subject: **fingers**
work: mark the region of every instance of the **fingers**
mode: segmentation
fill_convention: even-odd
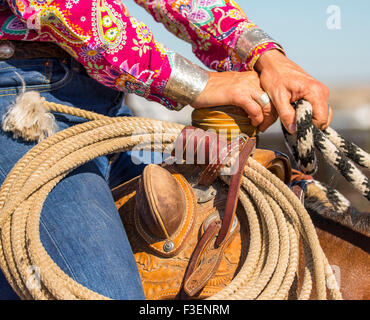
[[[333,114],[332,109],[328,107],[329,90],[324,85],[320,84],[311,88],[308,95],[301,97],[312,104],[313,121],[314,125],[324,131],[331,123]],[[292,100],[293,99],[297,98],[296,93],[292,99],[292,94],[288,91],[280,88],[280,90],[276,90],[270,94],[271,99],[281,121],[288,132],[292,134],[297,131],[296,120],[296,113],[291,104]],[[262,129],[266,127],[261,125]],[[273,121],[273,117],[272,119],[268,121]]]
[[[288,91],[284,90],[278,90],[270,94],[271,99],[278,115],[282,123],[288,132],[292,134],[296,132],[297,129],[296,124],[296,113],[294,109],[291,104],[291,96]]]
[[[251,124],[255,127],[257,127],[262,123],[264,119],[264,115],[263,115],[261,106],[255,101],[252,98],[244,103],[245,104],[241,106],[249,116],[251,120]]]
[[[304,99],[311,103],[313,111],[313,122],[319,129],[323,129],[330,124],[330,113],[328,108],[329,90],[326,86],[318,81],[308,74],[300,67],[288,59],[283,55],[279,55],[267,60],[266,65],[259,71],[261,86],[268,92],[285,128],[292,134],[296,131],[295,111],[291,104],[293,102]]]
[[[315,81],[310,83],[310,85],[306,87],[308,92],[304,97],[304,99],[311,103],[312,107],[313,115],[313,122],[316,127],[323,130],[329,121],[329,108],[328,104],[329,96],[329,89],[323,84],[317,81]]]
[[[200,95],[196,99],[192,105],[195,108],[212,107],[226,105],[232,105],[240,107],[249,115],[252,125],[257,127],[263,122],[263,115],[261,107],[252,97],[254,95],[262,95],[263,91],[260,87],[260,81],[257,73],[249,71],[247,72],[211,72],[206,87]]]
[[[275,123],[275,122],[278,118],[278,115],[275,109],[270,102],[269,104],[264,107],[263,107],[262,111],[264,116],[264,120],[263,121],[258,127],[258,128],[261,132],[265,132],[271,125]]]
[[[233,104],[234,105],[238,106],[244,109],[244,110],[249,116],[251,120],[251,124],[256,127],[257,127],[263,122],[264,118],[263,112],[261,107],[253,97],[254,96],[259,94],[254,93],[253,95],[249,94],[248,95],[240,94],[234,95],[234,99]],[[262,95],[263,91],[261,89],[260,95]]]
[[[267,96],[269,101],[266,105],[265,101],[261,100],[261,95],[266,94],[265,92],[259,92],[258,94],[256,93],[252,96],[255,101],[260,105],[262,112],[263,116],[263,120],[261,124],[257,128],[262,132],[266,131],[277,119],[278,117],[277,113],[271,102],[271,101],[267,94]]]
[[[322,130],[326,130],[330,125],[332,121],[333,115],[333,111],[331,107],[329,105],[329,110],[328,119],[327,123],[323,126]]]
[[[312,119],[315,126],[320,129],[323,130],[327,123],[328,123],[329,117],[329,108],[327,102],[321,101],[314,102],[308,101],[312,104],[313,119]]]

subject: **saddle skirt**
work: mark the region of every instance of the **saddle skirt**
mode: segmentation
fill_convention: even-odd
[[[230,187],[218,178],[209,185],[199,184],[205,167],[197,164],[172,163],[159,165],[149,164],[144,170],[142,175],[113,189],[112,193],[134,254],[146,298],[150,300],[171,299],[203,299],[213,295],[228,285],[238,273],[244,262],[248,253],[249,239],[248,223],[242,211],[242,207],[237,205],[233,219],[224,240],[220,245],[215,245],[223,218]],[[269,150],[254,149],[252,156],[284,181],[290,181],[290,164],[288,158]]]

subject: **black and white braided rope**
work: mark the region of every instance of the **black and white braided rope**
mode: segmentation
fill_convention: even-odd
[[[286,143],[301,171],[309,175],[315,174],[317,170],[317,161],[315,152],[315,148],[319,150],[330,165],[334,168],[366,198],[370,201],[370,183],[368,178],[356,167],[355,163],[366,168],[370,169],[370,155],[354,144],[346,140],[342,137],[334,130],[330,128],[324,131],[319,130],[312,122],[312,108],[311,104],[304,100],[300,100],[295,104],[297,121],[297,133],[292,135],[287,132],[283,126],[282,127]]]
[[[323,132],[334,145],[340,150],[349,158],[359,165],[365,168],[370,169],[370,154],[366,152],[353,143],[347,140],[336,132],[336,131],[329,127],[329,128],[324,131]]]
[[[301,181],[300,183],[304,182],[305,186],[303,187],[305,198],[304,204],[307,210],[315,212],[325,218],[339,223],[357,232],[359,232],[369,237],[370,235],[370,214],[367,212],[361,212],[351,205],[350,201],[337,190],[327,185],[315,180],[310,180],[306,181]]]

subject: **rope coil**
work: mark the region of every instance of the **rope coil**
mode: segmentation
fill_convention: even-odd
[[[80,124],[57,133],[37,145],[22,158],[11,171],[0,189],[0,266],[9,282],[20,297],[24,299],[104,299],[108,298],[85,287],[73,280],[58,267],[45,250],[40,239],[39,222],[43,204],[46,198],[55,185],[69,173],[79,166],[99,156],[117,152],[130,150],[139,143],[147,149],[161,151],[165,148],[170,148],[184,126],[176,124],[140,118],[112,118],[102,117],[102,119]],[[333,272],[320,246],[316,232],[309,215],[300,201],[285,184],[251,158],[245,170],[240,195],[240,200],[249,223],[250,245],[247,257],[240,271],[228,286],[209,299],[215,300],[222,299],[285,299],[289,296],[298,265],[298,239],[302,239],[306,258],[303,285],[297,297],[301,299],[309,299],[314,282],[318,299],[327,299],[327,282],[332,282]],[[29,274],[28,269],[36,265],[40,271],[40,286],[36,288],[28,285]],[[342,299],[337,285],[329,285],[329,296],[334,299]],[[59,105],[44,102],[51,111],[57,107],[68,113],[69,108],[64,109]],[[162,126],[162,133],[158,134],[155,129]],[[222,177],[227,184],[227,177]],[[160,140],[161,146],[155,143]]]

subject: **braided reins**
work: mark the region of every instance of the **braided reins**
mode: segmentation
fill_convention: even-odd
[[[141,118],[122,117],[110,118],[44,101],[44,105],[51,110],[82,116],[93,120],[61,131],[42,141],[27,153],[14,167],[7,177],[0,189],[0,266],[9,282],[20,297],[24,299],[103,299],[107,298],[77,283],[61,270],[46,252],[40,240],[39,222],[43,204],[47,196],[57,183],[77,167],[97,157],[108,154],[130,150],[139,144],[146,149],[160,151],[171,148],[183,125]],[[299,251],[298,241],[302,239],[305,257],[305,271],[302,287],[296,296],[300,299],[309,299],[314,282],[318,299],[326,299],[328,286],[330,298],[341,299],[341,295],[331,268],[321,247],[313,224],[304,206],[288,186],[257,162],[251,158],[244,171],[239,199],[249,224],[249,250],[245,261],[239,272],[229,285],[209,299],[285,299],[289,296],[297,270]],[[40,273],[38,286],[29,285],[30,276],[29,269],[36,266]],[[225,182],[229,183],[227,176],[222,176]]]
[[[286,143],[299,167],[305,174],[313,175],[317,170],[317,161],[315,152],[315,148],[320,151],[329,164],[337,171],[360,192],[366,199],[370,201],[370,181],[355,165],[355,163],[365,168],[370,169],[370,155],[353,143],[348,141],[331,128],[322,131],[312,124],[312,106],[306,101],[302,100],[296,103],[297,123],[297,134],[292,135],[287,132],[283,126],[282,126]]]
[[[369,201],[370,199],[370,184],[369,179],[355,166],[357,165],[370,170],[370,154],[365,151],[353,143],[347,140],[330,127],[323,131],[314,126],[312,122],[312,107],[308,102],[301,100],[295,104],[297,115],[297,134],[291,135],[282,127],[286,144],[294,158],[299,169],[307,175],[311,175],[315,174],[318,168],[315,150],[320,151],[326,161]],[[340,223],[357,232],[370,236],[370,215],[366,212],[360,212],[337,190],[314,179],[310,176],[305,183],[306,185],[304,189],[306,198],[305,207],[327,218]]]

